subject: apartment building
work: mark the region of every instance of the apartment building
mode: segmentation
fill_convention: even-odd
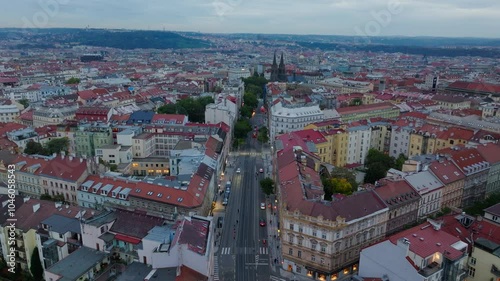
[[[477,150],[490,165],[490,169],[488,174],[488,178],[486,186],[486,197],[492,194],[500,191],[500,146],[492,143],[487,143],[489,144],[478,145]]]
[[[456,165],[455,165],[449,160],[445,158],[440,158],[436,161],[433,161],[428,167],[429,172],[439,179],[439,180],[444,186],[442,192],[442,207],[454,208],[459,208],[461,207],[464,188],[465,180],[465,176]]]
[[[63,206],[59,203],[41,200],[25,198],[23,204],[19,206],[15,213],[17,221],[15,228],[15,237],[16,263],[22,270],[29,270],[32,255],[34,250],[38,245],[38,231],[41,226],[41,222],[47,220],[53,215],[57,215],[69,218],[86,218],[90,217],[90,210],[87,214],[87,209],[83,209],[79,207],[71,206]],[[10,224],[6,222],[0,229],[0,241],[2,245],[2,249],[9,249],[12,245],[8,243],[9,231]],[[78,247],[76,241],[68,240],[70,237],[74,238],[73,233],[65,232],[62,239],[65,239],[65,243],[69,243],[76,242],[72,245]],[[3,259],[8,260],[6,250],[3,250]],[[67,245],[70,249],[72,246]],[[63,231],[61,228],[59,231]]]
[[[78,104],[71,102],[49,101],[37,106],[33,113],[33,127],[40,127],[48,125],[57,125],[67,120],[71,120],[75,118],[75,114],[78,108]]]
[[[95,156],[96,150],[97,149],[107,145],[113,145],[112,129],[110,125],[106,123],[95,122],[93,123],[88,123],[80,124],[77,131],[75,133],[75,137],[76,155],[81,156],[85,156],[90,157]]]
[[[345,107],[337,109],[337,111],[340,115],[340,117],[343,122],[352,122],[356,121],[365,120],[378,117],[388,119],[395,118],[400,115],[400,110],[391,103],[386,102],[384,103],[379,103],[356,106]]]
[[[274,140],[276,136],[283,134],[301,130],[309,124],[323,120],[324,115],[317,104],[298,104],[292,105],[278,99],[277,99],[270,108],[269,117],[270,139]]]
[[[464,97],[459,96],[455,95],[434,95],[432,99],[433,100],[437,102],[443,109],[457,110],[458,109],[467,109],[471,107],[471,102]]]
[[[471,205],[475,202],[485,199],[487,181],[490,168],[490,164],[486,160],[475,148],[467,148],[463,146],[454,146],[453,148],[439,151],[439,153],[451,158],[450,159],[460,170],[466,177],[465,180],[461,206],[466,207]]]
[[[452,280],[463,281],[467,276],[467,268],[468,246],[457,237],[441,229],[442,224],[431,220],[427,222],[402,232],[392,235],[388,240],[366,248],[362,250],[359,265],[359,276],[366,278],[382,278],[382,280],[395,280],[424,281],[428,280],[439,281]]]
[[[391,235],[399,231],[403,230],[406,226],[411,225],[417,221],[418,217],[419,204],[421,197],[417,191],[402,178],[386,178],[379,180],[375,186],[374,191],[386,205],[389,208],[388,213],[389,213],[387,222],[386,233],[387,236]]]
[[[18,117],[20,116],[20,110],[17,106],[16,104],[12,104],[9,102],[1,102],[0,100],[0,122],[6,122],[4,123],[12,122],[16,122]]]
[[[409,126],[391,126],[390,148],[389,155],[396,158],[401,154],[406,155],[404,156],[409,156],[410,138],[413,128]]]
[[[348,135],[348,147],[347,164],[364,164],[367,155],[370,148],[372,135],[372,129],[367,125],[363,125],[355,123],[348,125],[346,131]]]
[[[278,177],[280,196],[281,249],[283,257],[283,269],[302,275],[322,280],[340,278],[357,270],[357,262],[360,250],[364,247],[385,237],[388,209],[380,198],[372,191],[365,192],[347,197],[339,201],[327,202],[323,200],[323,190],[319,175],[314,169],[316,165],[314,160],[300,150],[279,151],[277,157]]]
[[[428,168],[424,168],[424,170],[413,174],[408,175],[404,177],[407,182],[411,186],[420,194],[421,198],[419,202],[418,213],[418,218],[420,219],[426,217],[435,213],[441,210],[442,206],[443,192],[443,185],[433,174],[428,171]]]

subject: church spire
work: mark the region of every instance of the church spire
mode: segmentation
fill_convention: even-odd
[[[282,67],[283,66],[284,68],[284,62],[283,53],[282,51],[280,61],[280,65],[278,66]]]
[[[282,51],[281,55],[280,62],[278,69],[278,81],[283,82],[287,82],[286,68],[284,62],[284,56]]]
[[[274,51],[274,57],[273,62],[273,66],[276,65],[277,67],[276,55],[276,51]]]

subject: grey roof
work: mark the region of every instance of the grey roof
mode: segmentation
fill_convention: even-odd
[[[381,276],[372,276],[378,274],[382,275],[387,274],[390,280],[414,280],[415,276],[418,276],[417,270],[407,261],[404,249],[394,244],[388,240],[361,250],[360,264],[365,259],[371,260],[372,264],[378,265],[374,267],[363,267],[362,264],[359,270],[359,275],[363,277],[383,277]],[[385,274],[379,274],[383,272]]]
[[[96,265],[103,261],[107,257],[106,253],[91,249],[87,247],[81,247],[65,258],[55,264],[46,271],[50,272],[63,277],[57,281],[75,281],[90,270]]]
[[[485,212],[498,216],[500,216],[500,203],[498,203],[484,210]]]
[[[145,236],[144,239],[158,242],[163,243],[168,243],[170,242],[171,234],[175,234],[175,230],[174,230],[169,226],[155,226],[154,228],[149,231],[148,230],[148,235]]]
[[[151,266],[146,265],[142,263],[134,262],[127,266],[127,267],[125,271],[120,275],[118,277],[115,281],[141,281],[145,280],[145,278],[152,270]]]
[[[81,228],[79,219],[65,217],[58,214],[54,214],[41,222],[43,224],[45,224],[49,226],[50,231],[56,232],[62,234],[69,232],[76,233],[81,233]]]
[[[438,178],[437,178],[428,171],[423,171],[418,173],[410,175],[406,177],[405,178],[406,181],[420,193],[424,193],[433,191],[434,190],[443,186],[439,181]]]

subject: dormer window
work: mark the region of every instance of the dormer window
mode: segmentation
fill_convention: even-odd
[[[112,192],[112,197],[115,198],[116,198],[116,192]]]
[[[102,192],[101,190],[101,195],[107,196],[107,191],[103,190]]]

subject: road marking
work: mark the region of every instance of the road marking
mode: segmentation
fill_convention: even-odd
[[[231,248],[229,247],[226,247],[222,248],[221,254],[224,255],[229,255],[230,253]]]
[[[218,262],[218,258],[216,255],[214,258],[214,276],[213,280],[215,281],[219,280],[219,271]]]
[[[271,275],[270,277],[271,281],[286,281],[286,279],[281,278]]]
[[[266,247],[262,247],[259,249],[259,253],[263,255],[267,255],[268,253],[268,248]]]

